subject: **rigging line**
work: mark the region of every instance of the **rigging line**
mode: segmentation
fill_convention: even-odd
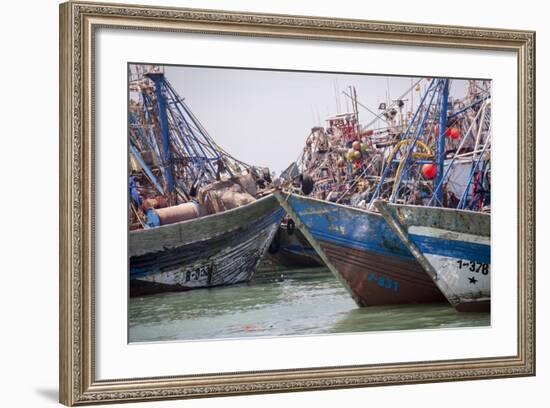
[[[376,117],[378,114],[374,112],[360,102],[355,99],[355,102],[360,106],[362,107],[370,113]],[[341,92],[344,94],[344,95],[352,100],[354,100],[354,98],[348,94],[344,91]]]
[[[374,119],[366,125],[365,124],[364,128],[368,128],[372,125],[378,120],[382,118],[385,113],[389,112],[392,108],[396,106],[397,102],[396,101],[401,99],[405,97],[412,89],[416,87],[416,85],[421,83],[420,82],[425,78],[421,78],[415,83],[405,92],[400,96],[386,108],[386,109],[376,116],[376,118]]]

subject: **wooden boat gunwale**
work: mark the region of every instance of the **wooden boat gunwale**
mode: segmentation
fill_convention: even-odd
[[[158,251],[195,242],[207,240],[220,233],[217,222],[225,222],[223,232],[230,232],[238,229],[260,217],[264,216],[267,212],[275,212],[280,205],[272,193],[251,203],[225,211],[175,223],[141,230],[130,231],[128,236],[129,244],[129,257],[138,256],[151,252]],[[186,231],[193,231],[193,234],[187,234]]]

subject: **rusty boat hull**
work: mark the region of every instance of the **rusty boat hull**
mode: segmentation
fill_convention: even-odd
[[[490,312],[491,286],[490,278],[491,272],[491,219],[490,214],[460,209],[389,204],[384,202],[377,202],[376,205],[390,226],[414,255],[423,267],[427,275],[431,277],[456,310],[463,312]]]
[[[181,291],[242,283],[247,282],[252,278],[261,259],[265,254],[285,213],[273,194],[246,205],[223,212],[195,219],[153,228],[129,232],[129,276],[130,296],[139,296],[162,292]]]
[[[393,305],[404,304],[446,302],[446,299],[415,258],[380,214],[351,207],[297,195],[277,192],[276,195],[282,206],[293,219],[309,242],[332,272],[342,283],[359,306]]]

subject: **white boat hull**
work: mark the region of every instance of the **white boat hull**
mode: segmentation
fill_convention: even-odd
[[[387,204],[379,202],[377,206],[388,223],[400,237],[454,307],[460,311],[490,311],[491,277],[490,214],[462,210],[433,207],[423,207]]]

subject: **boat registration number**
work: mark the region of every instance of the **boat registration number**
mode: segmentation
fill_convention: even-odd
[[[371,272],[368,276],[368,281],[371,281],[376,282],[377,285],[386,289],[391,290],[395,292],[399,292],[399,285],[398,280],[392,278],[387,276]]]
[[[211,265],[204,265],[195,268],[189,269],[185,271],[185,281],[188,282],[192,280],[198,280],[201,278],[208,278],[211,269]]]
[[[471,272],[480,273],[484,275],[488,275],[490,270],[490,264],[473,261],[465,260],[457,260],[458,268],[461,269],[466,269]]]

